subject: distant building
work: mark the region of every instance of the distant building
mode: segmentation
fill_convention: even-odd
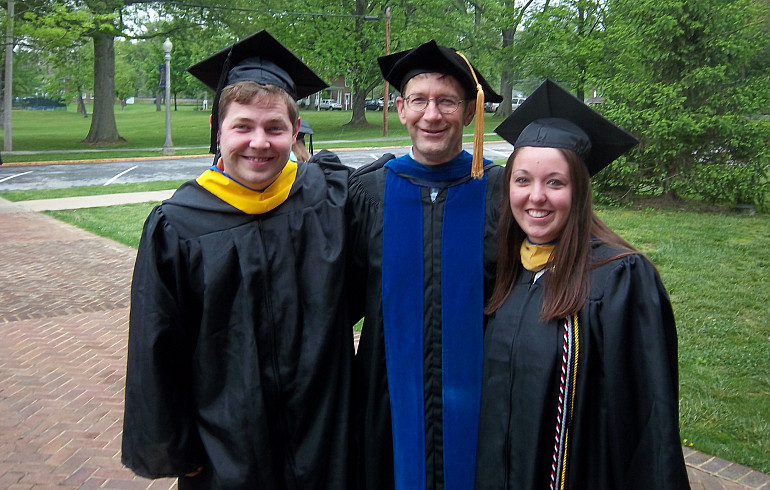
[[[594,90],[593,95],[584,99],[584,102],[589,105],[596,105],[600,104],[604,102],[604,97],[597,96],[597,92],[598,91]]]

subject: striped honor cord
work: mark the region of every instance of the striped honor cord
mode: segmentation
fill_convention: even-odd
[[[575,385],[575,379],[578,357],[579,336],[577,315],[565,319],[563,323],[562,350],[562,358],[557,409],[557,417],[554,441],[554,450],[552,460],[550,490],[565,490],[567,458],[568,427],[574,405]]]

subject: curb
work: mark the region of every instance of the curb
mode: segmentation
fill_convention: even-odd
[[[684,446],[683,450],[686,466],[694,468],[720,479],[727,480],[751,489],[770,489],[770,476],[739,464],[731,462],[721,458],[712,456]]]

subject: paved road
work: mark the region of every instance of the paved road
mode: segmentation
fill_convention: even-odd
[[[98,186],[114,184],[187,179],[195,178],[212,163],[212,156],[205,155],[196,157],[182,157],[90,162],[59,164],[38,164],[34,165],[12,164],[0,166],[0,192],[19,190],[34,190],[86,186]],[[357,168],[379,158],[383,153],[390,152],[400,156],[408,151],[408,147],[340,149],[334,150],[339,156],[342,162],[350,167]],[[507,158],[512,150],[512,146],[506,142],[485,143],[485,157],[494,160],[501,160]]]

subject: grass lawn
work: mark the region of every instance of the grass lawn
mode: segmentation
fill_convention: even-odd
[[[154,202],[143,203],[72,210],[48,211],[44,213],[60,220],[74,225],[98,235],[103,236],[137,249],[143,224],[153,207],[159,204]]]
[[[689,211],[639,210],[602,207],[598,212],[609,225],[634,244],[656,264],[671,297],[678,325],[679,345],[681,434],[683,443],[698,450],[748,466],[765,473],[770,473],[770,379],[770,308],[767,303],[770,292],[770,215],[745,216]],[[137,246],[143,222],[155,202],[132,205],[50,212],[54,217],[133,247]]]
[[[115,116],[119,134],[126,142],[96,148],[81,142],[87,136],[91,122],[91,106],[88,107],[89,117],[76,113],[74,106],[70,105],[66,111],[37,111],[13,110],[12,115],[13,152],[31,151],[52,153],[18,154],[2,154],[3,162],[7,163],[136,157],[159,156],[165,137],[165,108],[157,113],[154,104],[138,103],[121,108],[119,104],[115,106]],[[353,114],[349,111],[326,111],[302,110],[301,117],[309,122],[314,131],[313,140],[315,150],[366,145],[366,140],[372,141],[372,146],[383,147],[383,142],[373,143],[383,137],[383,112],[367,111],[366,118],[370,125],[366,128],[354,128],[346,126]],[[197,106],[179,105],[177,110],[171,113],[172,141],[176,147],[192,147],[188,149],[176,148],[175,155],[199,155],[208,153],[210,112],[197,110]],[[395,110],[389,110],[388,115],[388,137],[402,139],[394,141],[394,145],[408,144],[409,140],[408,132],[400,123]],[[486,114],[488,134],[502,121],[491,114]],[[489,140],[500,140],[498,136],[492,135]],[[345,140],[358,140],[348,144]],[[472,125],[466,132],[472,133]],[[5,137],[0,133],[0,142]]]
[[[744,216],[689,212],[605,209],[599,214],[609,225],[634,244],[655,263],[670,294],[678,325],[680,384],[680,424],[682,438],[696,449],[770,473],[770,326],[768,322],[770,286],[770,215]]]

